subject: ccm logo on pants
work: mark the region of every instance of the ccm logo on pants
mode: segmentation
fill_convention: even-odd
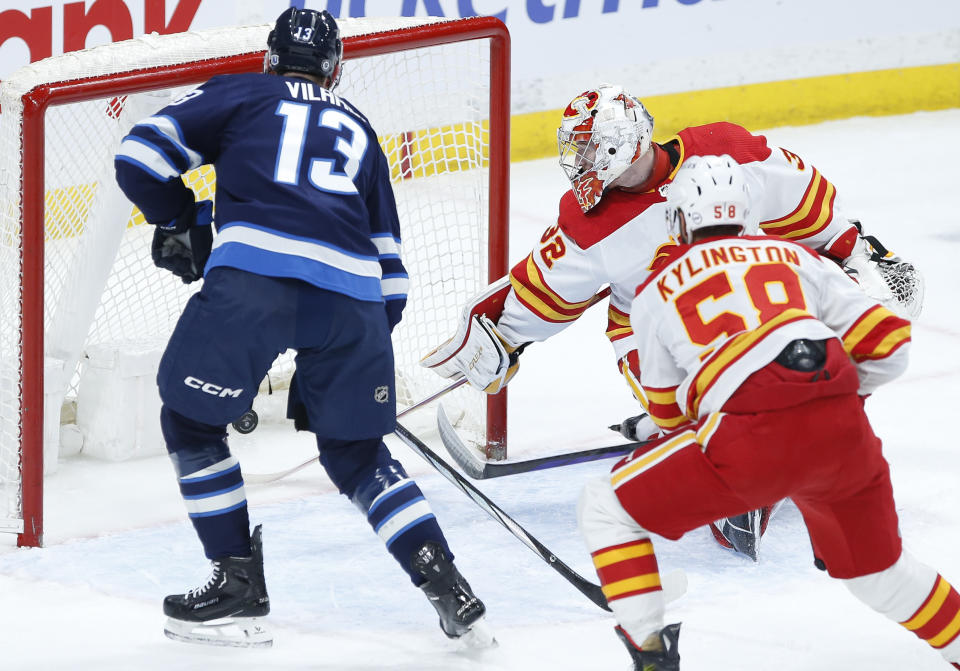
[[[237,399],[244,390],[240,389],[235,390],[211,383],[206,382],[191,376],[184,378],[184,384],[194,389],[199,389],[205,393],[223,398],[229,396]]]

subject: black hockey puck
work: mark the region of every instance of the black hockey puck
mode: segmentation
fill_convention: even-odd
[[[237,420],[232,423],[232,427],[240,434],[249,434],[257,428],[259,421],[258,415],[253,409],[249,409]]]

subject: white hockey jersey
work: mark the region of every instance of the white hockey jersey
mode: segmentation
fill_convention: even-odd
[[[563,330],[586,310],[592,297],[605,285],[611,286],[607,333],[625,375],[634,347],[628,313],[637,286],[647,278],[657,258],[673,245],[666,229],[664,199],[657,189],[670,181],[678,168],[688,156],[729,154],[743,166],[755,201],[753,213],[765,233],[799,241],[841,260],[850,255],[857,240],[857,229],[835,210],[835,189],[814,167],[789,150],[768,146],[765,138],[730,123],[720,122],[683,130],[671,141],[655,147],[657,163],[648,190],[639,194],[613,189],[590,211],[584,215],[571,190],[561,198],[557,223],[545,232],[539,245],[510,272],[511,288],[497,327],[512,344],[544,340]]]
[[[815,340],[838,338],[858,368],[861,394],[867,394],[905,370],[911,324],[867,296],[836,264],[801,245],[767,236],[722,237],[676,247],[640,288],[632,303],[631,314],[641,373],[640,384],[647,399],[649,416],[664,430],[673,430],[719,409],[749,376],[773,360],[791,340],[803,338]]]

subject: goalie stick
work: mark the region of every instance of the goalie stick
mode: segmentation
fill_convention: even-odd
[[[264,484],[277,481],[295,473],[313,464],[318,462],[318,456],[314,456],[302,463],[284,470],[271,473],[257,474],[258,473],[243,474],[245,484]],[[406,408],[397,415],[398,420],[407,414],[424,406],[467,383],[465,376],[457,379],[439,391]]]
[[[403,442],[432,466],[445,478],[472,500],[585,596],[601,609],[610,610],[600,586],[586,579],[563,562],[545,546],[485,495],[405,428],[398,423],[395,433]],[[686,573],[681,569],[677,569],[661,576],[661,583],[666,603],[674,601],[685,593],[687,585]]]
[[[637,448],[645,446],[647,442],[631,442],[541,457],[522,461],[498,463],[480,460],[475,454],[473,450],[464,443],[448,419],[442,406],[438,408],[437,421],[441,440],[453,459],[471,479],[486,479],[582,463],[625,455]]]

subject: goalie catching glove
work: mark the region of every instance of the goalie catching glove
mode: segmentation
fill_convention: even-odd
[[[885,248],[876,237],[862,234],[862,228],[859,221],[854,220],[849,223],[854,225],[859,233],[853,247],[853,251],[843,262],[844,270],[856,280],[866,294],[901,317],[910,320],[915,320],[921,312],[925,286],[922,276],[913,264],[906,262]]]
[[[211,201],[205,200],[188,206],[175,220],[162,224],[156,224],[151,249],[152,259],[156,266],[170,271],[186,284],[200,279],[211,252],[213,239],[213,205]]]

